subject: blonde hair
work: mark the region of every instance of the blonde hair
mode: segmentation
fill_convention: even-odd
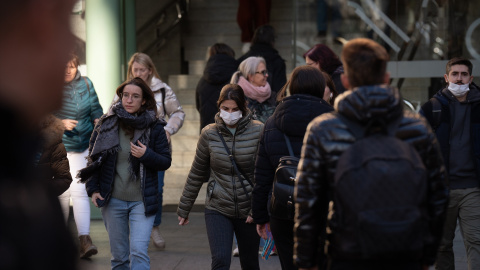
[[[230,83],[233,84],[237,84],[240,77],[241,76],[248,80],[248,76],[250,75],[254,75],[256,74],[256,70],[259,64],[262,63],[266,66],[266,62],[264,58],[262,57],[248,57],[248,58],[241,62],[237,71],[232,75]]]
[[[148,55],[140,52],[137,52],[132,55],[128,63],[128,65],[127,80],[131,80],[135,77],[132,71],[133,67],[132,67],[135,62],[139,64],[143,65],[152,71],[152,72],[147,79],[147,84],[150,85],[153,77],[158,77],[156,78],[160,79],[160,77],[152,60]]]

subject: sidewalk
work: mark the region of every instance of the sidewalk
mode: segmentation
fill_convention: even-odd
[[[149,252],[152,270],[209,270],[211,261],[209,246],[206,231],[203,212],[191,212],[190,217],[190,223],[186,226],[179,226],[176,213],[170,210],[172,212],[164,212],[161,228],[162,234],[166,241],[166,249],[162,251],[155,248],[151,242],[149,246]],[[84,260],[80,260],[79,269],[84,270],[105,270],[110,269],[110,248],[108,240],[108,235],[102,220],[92,220],[91,225],[91,236],[95,245],[98,247],[99,253],[90,259]],[[459,228],[457,226],[456,237],[454,241],[455,262],[456,270],[467,270],[466,255],[465,249],[460,234]],[[277,270],[281,269],[278,256],[274,256],[265,261],[259,258],[261,270]],[[240,270],[240,263],[238,257],[232,257],[231,270]],[[76,231],[72,218],[69,225],[71,229]]]
[[[191,212],[189,217],[190,223],[186,226],[179,226],[176,213],[174,212],[164,212],[162,219],[161,230],[166,242],[166,249],[163,251],[158,250],[151,242],[149,246],[149,252],[152,270],[206,270],[210,269],[211,260],[209,246],[207,237],[203,212]],[[91,237],[95,245],[98,247],[99,253],[90,259],[84,260],[80,260],[79,269],[84,270],[103,270],[110,269],[110,248],[108,240],[108,235],[102,220],[92,220],[91,225]],[[274,256],[265,261],[259,258],[261,270],[268,270],[281,269],[278,256]],[[232,257],[231,270],[237,270],[241,269],[238,257]],[[75,226],[70,222],[70,228]]]

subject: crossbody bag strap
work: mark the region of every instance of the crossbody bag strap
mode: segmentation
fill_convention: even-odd
[[[289,139],[287,135],[285,134],[283,134],[285,139],[286,143],[289,153],[290,156],[294,156],[293,150]]]
[[[244,181],[241,181],[242,176],[253,188],[253,183],[249,180],[250,179],[240,172],[238,168],[234,158],[229,149],[220,131],[217,128],[217,132],[224,146],[224,147],[227,152],[236,172],[243,189],[247,197],[247,199],[250,199],[250,197],[243,182]]]

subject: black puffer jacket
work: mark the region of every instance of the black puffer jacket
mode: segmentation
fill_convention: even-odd
[[[197,110],[200,114],[200,131],[207,125],[215,122],[214,118],[216,113],[218,112],[217,103],[216,105],[221,90],[223,86],[229,83],[232,75],[237,69],[238,63],[234,58],[224,54],[216,54],[208,59],[202,78],[199,81],[196,88],[196,106]]]
[[[143,201],[145,209],[146,216],[155,215],[158,209],[158,171],[163,171],[168,169],[171,164],[171,157],[168,143],[164,129],[165,122],[157,119],[151,126],[150,140],[145,153],[139,160],[144,166],[144,173],[141,177],[141,185]],[[89,197],[95,192],[100,192],[100,195],[106,200],[96,200],[100,208],[108,203],[112,193],[115,176],[115,170],[117,155],[116,153],[107,153],[100,168],[96,169],[93,175],[87,179],[81,179],[86,182],[86,189]],[[98,134],[96,129],[95,129],[90,140],[90,145],[89,149],[91,150]]]
[[[248,52],[244,55],[239,58],[238,61],[240,63],[247,58],[252,56],[256,57],[260,56],[264,58],[266,62],[269,75],[267,80],[270,85],[272,91],[278,93],[285,84],[286,82],[286,69],[285,60],[279,55],[278,51],[269,45],[265,44],[253,44]]]
[[[280,102],[272,116],[267,120],[260,143],[255,166],[255,186],[253,192],[252,208],[254,221],[258,224],[263,224],[269,222],[269,215],[267,209],[268,196],[272,186],[276,169],[282,156],[288,156],[289,152],[283,134],[288,135],[295,156],[300,157],[301,148],[307,126],[311,120],[320,115],[334,110],[327,102],[320,98],[309,95],[297,94],[285,98]]]
[[[72,177],[70,171],[69,162],[67,158],[67,153],[64,145],[62,139],[64,132],[64,127],[62,121],[50,114],[43,122],[41,126],[41,134],[43,141],[41,156],[38,161],[38,168],[45,176],[49,181],[54,191],[56,196],[58,196],[65,192],[69,187],[72,181]]]
[[[329,198],[339,156],[355,142],[355,138],[349,130],[346,124],[339,119],[335,113],[326,113],[313,120],[308,127],[302,150],[302,155],[298,170],[296,192],[296,219],[295,230],[296,244],[294,258],[298,267],[308,268],[316,265],[317,261],[324,249],[322,235],[325,231],[328,210]],[[403,113],[401,100],[398,90],[391,88],[384,88],[377,86],[361,87],[353,92],[348,91],[339,97],[336,106],[336,110],[345,117],[353,121],[364,124],[374,117],[379,117],[388,123],[404,114],[395,136],[415,146],[427,169],[429,191],[427,204],[429,227],[425,233],[423,263],[430,265],[435,261],[436,254],[442,233],[448,194],[446,183],[446,176],[439,148],[434,134],[421,116],[407,112]]]

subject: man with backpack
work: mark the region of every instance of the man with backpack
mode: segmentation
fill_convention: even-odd
[[[437,92],[432,99],[423,105],[420,113],[425,116],[435,131],[442,152],[449,178],[449,186],[450,192],[445,224],[441,243],[438,253],[438,258],[435,269],[455,269],[454,256],[452,246],[458,219],[467,253],[468,269],[480,269],[480,147],[480,92],[478,87],[472,82],[473,78],[472,73],[473,65],[468,59],[460,58],[453,58],[447,63],[444,77],[448,86]]]
[[[342,79],[345,88],[350,90],[336,98],[335,112],[321,115],[312,121],[307,128],[298,169],[296,186],[295,251],[294,259],[299,269],[425,269],[434,263],[442,232],[448,195],[445,170],[436,139],[423,118],[415,114],[403,111],[403,103],[398,89],[388,86],[389,78],[386,67],[389,56],[384,48],[370,39],[360,38],[349,41],[343,48],[342,59],[345,69]],[[327,256],[323,256],[325,249]]]

